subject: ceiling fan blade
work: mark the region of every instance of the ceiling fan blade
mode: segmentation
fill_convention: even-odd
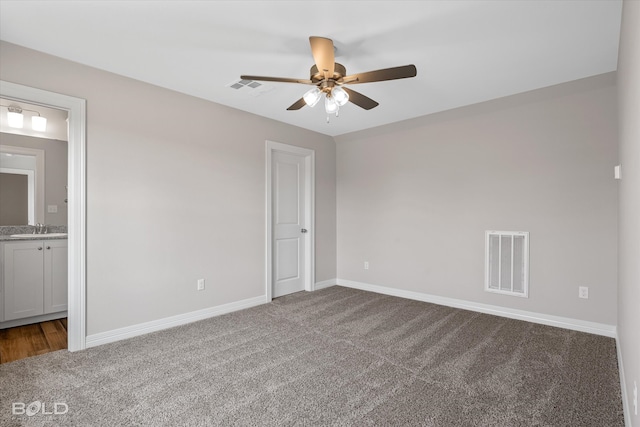
[[[342,87],[349,96],[349,101],[362,108],[366,110],[369,110],[379,105],[379,103],[365,96],[358,92],[352,90],[346,87]]]
[[[361,73],[351,75],[343,78],[350,84],[366,83],[399,79],[415,77],[418,74],[415,65],[405,65],[407,66],[402,66]]]
[[[293,83],[309,84],[313,84],[312,80],[305,79],[285,78],[275,77],[255,76],[247,75],[243,75],[239,77],[244,80],[268,81],[274,82]]]
[[[309,37],[312,54],[318,70],[324,74],[325,78],[329,78],[333,77],[335,65],[334,48],[333,41],[327,38],[311,36]]]
[[[304,100],[304,98],[301,98],[289,107],[286,109],[292,111],[301,109],[302,107],[306,105],[306,103]]]

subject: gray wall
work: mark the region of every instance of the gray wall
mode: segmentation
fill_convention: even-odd
[[[335,142],[329,137],[68,61],[3,42],[1,48],[0,79],[86,99],[87,103],[87,305],[88,335],[263,295],[265,290],[265,139],[310,148],[316,150],[316,282],[336,277],[335,226]],[[206,278],[207,291],[196,292],[197,278]]]
[[[67,192],[65,187],[67,183],[68,155],[68,148],[67,141],[49,139],[6,133],[0,133],[0,143],[4,145],[36,149],[45,151],[45,207],[44,205],[45,224],[50,225],[67,225],[68,212],[67,205],[64,201],[67,197]],[[48,213],[47,208],[48,205],[57,205],[58,209],[58,213]]]
[[[640,388],[640,194],[640,1],[624,1],[618,69],[618,103],[620,134],[619,156],[622,167],[622,179],[619,183],[619,217],[618,274],[619,278],[618,295],[618,331],[624,371],[629,412],[633,411],[632,401],[634,380]],[[632,414],[633,426],[640,426],[640,416]]]
[[[617,159],[617,145],[615,73],[595,77],[343,136],[337,138],[338,278],[376,285],[613,325],[616,321],[616,298],[617,190],[612,171]],[[527,299],[484,292],[484,230],[530,231],[530,295]],[[589,300],[578,299],[578,286],[589,286]],[[363,261],[370,261],[370,270],[363,270]]]

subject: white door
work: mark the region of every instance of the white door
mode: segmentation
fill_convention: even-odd
[[[305,272],[305,250],[304,239],[307,232],[305,225],[305,157],[297,155],[274,151],[272,157],[272,208],[273,252],[272,281],[273,285],[272,296],[277,297],[304,290]]]

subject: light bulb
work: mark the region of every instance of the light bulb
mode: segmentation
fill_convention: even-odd
[[[325,102],[325,109],[327,114],[331,114],[335,113],[339,110],[339,106],[333,97],[328,94],[326,97]]]
[[[47,120],[45,117],[39,116],[32,116],[32,129],[35,131],[41,132],[45,132],[46,130]]]
[[[332,96],[335,100],[335,101],[339,106],[343,106],[344,105],[348,102],[349,98],[349,96],[347,92],[342,88],[338,86],[337,86],[332,89]]]
[[[317,104],[321,96],[321,92],[318,87],[314,87],[314,88],[310,90],[303,95],[303,98],[305,102],[308,106],[313,107]]]
[[[18,107],[14,107],[10,106],[8,109],[7,117],[8,121],[8,126],[16,128],[23,128],[23,118],[22,109]]]

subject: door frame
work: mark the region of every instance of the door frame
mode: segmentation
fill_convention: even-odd
[[[313,291],[315,286],[314,280],[315,276],[315,179],[315,150],[267,140],[266,145],[266,265],[265,294],[267,303],[272,301],[273,281],[273,238],[272,215],[273,204],[272,183],[272,154],[276,151],[294,155],[303,156],[305,161],[305,223],[309,231],[304,239],[305,251],[305,268],[304,287],[305,291]]]
[[[0,80],[0,96],[43,106],[64,110],[68,111],[68,172],[67,176],[68,194],[68,280],[68,351],[75,351],[86,349],[86,101],[82,99]]]

